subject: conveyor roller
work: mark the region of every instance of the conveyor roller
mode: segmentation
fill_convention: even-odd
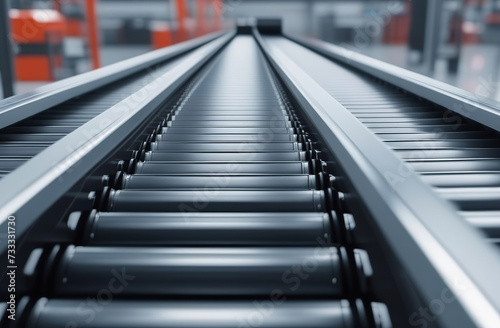
[[[347,243],[356,224],[352,215],[343,211],[341,198],[331,184],[332,178],[325,170],[326,166],[279,84],[251,36],[238,36],[185,86],[181,88],[163,110],[128,148],[131,159],[120,158],[113,163],[118,169],[102,179],[103,188],[90,193],[88,199],[93,200],[93,209],[73,212],[68,220],[76,236],[74,242],[55,245],[44,253],[45,264],[42,271],[43,297],[32,301],[29,307],[27,328],[57,328],[72,325],[100,328],[155,327],[227,327],[254,326],[274,328],[390,327],[376,323],[379,317],[388,318],[386,307],[367,299],[370,278],[373,272],[367,252]],[[102,294],[110,291],[113,299],[89,320],[81,306],[82,301]],[[85,118],[73,117],[75,122]]]
[[[69,296],[95,294],[108,287],[112,272],[120,272],[121,275],[131,277],[130,285],[126,287],[120,295],[162,296],[258,296],[265,297],[274,289],[281,290],[285,296],[342,297],[344,290],[339,251],[335,248],[319,248],[241,247],[174,248],[150,247],[70,247],[63,254],[54,278],[55,292],[57,296]]]
[[[349,302],[345,300],[333,301],[301,301],[285,300],[284,296],[276,292],[270,295],[270,300],[256,301],[145,301],[127,301],[115,300],[107,305],[100,312],[87,310],[83,316],[81,305],[84,300],[49,300],[43,299],[38,302],[29,323],[29,327],[38,328],[55,328],[66,327],[70,324],[92,328],[135,328],[139,327],[158,328],[220,328],[251,327],[257,322],[261,328],[344,328],[359,327],[359,321],[365,319],[357,317],[356,312],[351,309]]]
[[[84,238],[84,244],[100,246],[108,245],[125,246],[133,245],[142,246],[164,246],[168,245],[203,246],[221,246],[225,245],[240,246],[315,246],[322,242],[329,244],[332,230],[329,214],[323,213],[287,213],[259,212],[243,213],[239,212],[211,213],[189,213],[188,215],[180,213],[158,213],[104,212],[98,213],[94,211],[89,219]]]

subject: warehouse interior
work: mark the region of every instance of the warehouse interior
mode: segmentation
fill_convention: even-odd
[[[0,328],[396,328],[403,327],[440,328],[500,328],[500,56],[500,0],[4,0],[0,2],[0,254]]]
[[[493,0],[457,0],[420,2],[402,1],[365,1],[313,0],[309,1],[253,0],[231,0],[220,2],[186,0],[185,4],[174,0],[104,0],[96,1],[89,7],[88,1],[8,0],[12,26],[20,18],[15,17],[17,10],[36,10],[41,19],[55,20],[47,28],[61,34],[61,63],[53,68],[50,75],[24,77],[23,72],[19,72],[18,77],[13,77],[15,94],[23,93],[51,81],[87,71],[97,65],[91,61],[91,51],[99,52],[99,66],[111,64],[184,39],[195,37],[213,30],[234,25],[237,20],[252,17],[282,18],[284,31],[296,35],[306,35],[344,46],[353,51],[362,53],[389,63],[412,70],[485,97],[500,101],[499,89],[500,71],[500,2]],[[36,42],[29,37],[17,39],[10,38],[15,52],[20,43]],[[89,39],[95,29],[95,45]],[[427,6],[432,7],[432,15],[426,15]],[[182,35],[176,35],[180,25]],[[16,36],[23,31],[13,30]],[[56,54],[48,55],[51,61]]]

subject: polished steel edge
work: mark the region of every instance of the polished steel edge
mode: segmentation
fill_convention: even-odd
[[[39,216],[69,190],[71,186],[85,176],[94,166],[98,164],[126,138],[129,133],[135,129],[168,97],[184,83],[205,63],[219,50],[233,38],[236,33],[233,32],[215,40],[186,55],[179,63],[169,71],[66,136],[5,177],[0,182],[0,229],[7,231],[7,218],[12,215],[16,217],[16,233],[18,239],[26,232]],[[0,247],[0,252],[4,252],[7,248],[7,243],[1,242]]]
[[[325,42],[316,39],[286,35],[287,38],[327,57],[348,65],[412,93],[464,116],[474,121],[478,122],[495,130],[500,132],[500,103],[482,96],[458,88],[417,73],[408,70],[367,56],[350,49]]]
[[[97,89],[106,85],[124,78],[146,68],[190,51],[211,41],[221,36],[232,32],[225,31],[223,32],[217,32],[151,52],[85,73],[46,85],[24,94],[14,96],[0,101],[0,129],[13,124],[72,98]]]
[[[436,319],[446,327],[489,327],[500,326],[500,286],[497,279],[500,274],[500,264],[498,252],[491,246],[485,243],[480,233],[470,227],[451,204],[436,195],[429,186],[344,107],[332,97],[282,51],[269,46],[255,28],[254,35],[271,63],[285,83],[295,96],[339,163],[372,214],[376,226],[427,303],[441,298],[442,293],[452,292],[456,300],[446,305],[446,310]],[[391,184],[389,178],[391,174],[397,174],[402,171],[410,173],[402,184]]]

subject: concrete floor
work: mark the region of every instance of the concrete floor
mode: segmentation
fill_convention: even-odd
[[[446,62],[440,59],[436,64],[436,70],[432,77],[449,84],[453,85],[477,95],[500,101],[500,47],[487,45],[465,45],[462,50],[458,73],[456,74],[449,74],[446,69]],[[408,62],[408,50],[406,46],[377,45],[363,49],[355,49],[362,53],[398,66],[406,68],[418,72],[422,72],[422,68],[410,66]],[[101,49],[101,57],[102,65],[107,65],[151,51],[149,46],[129,46],[106,46]],[[48,82],[20,82],[15,85],[16,94],[24,93],[46,84]]]

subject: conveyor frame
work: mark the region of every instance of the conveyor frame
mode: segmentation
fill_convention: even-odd
[[[485,243],[480,233],[472,229],[458,214],[456,209],[449,203],[437,196],[428,185],[343,106],[318,85],[310,76],[282,52],[269,46],[255,27],[253,33],[272,65],[303,109],[308,119],[317,130],[328,148],[340,165],[351,184],[364,201],[374,220],[374,225],[422,294],[427,304],[437,297],[442,290],[450,290],[458,300],[447,305],[446,311],[436,319],[446,326],[500,326],[500,287],[497,282],[500,263],[497,251],[492,246]],[[399,172],[409,172],[403,184],[390,184],[388,177]],[[421,89],[432,95],[432,88],[421,85]],[[401,84],[403,79],[400,72],[393,77]],[[367,71],[378,69],[363,62]],[[451,101],[452,97],[442,96],[441,100],[445,102]],[[475,104],[482,112],[486,111],[481,104]],[[384,74],[389,75],[390,71],[378,71]],[[340,55],[335,51],[335,59]],[[349,60],[343,57],[342,63]],[[368,63],[372,59],[364,58]]]

